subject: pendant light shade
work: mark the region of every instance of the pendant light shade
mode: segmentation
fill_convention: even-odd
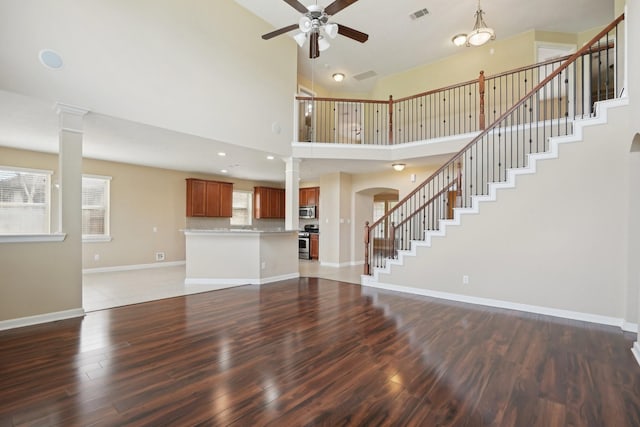
[[[311,19],[306,16],[304,16],[300,18],[299,23],[299,27],[300,31],[304,33],[308,33],[312,28],[312,23]]]
[[[491,40],[495,40],[495,32],[492,28],[488,27],[484,21],[483,17],[484,13],[481,8],[480,1],[478,1],[478,8],[475,14],[476,21],[472,31],[468,34],[467,39],[467,45],[476,46],[480,46]]]
[[[452,37],[452,42],[457,46],[481,46],[491,40],[495,40],[495,32],[493,28],[487,26],[483,18],[484,13],[478,0],[477,10],[475,13],[475,24],[472,31],[468,34],[458,34]]]
[[[324,26],[324,30],[327,35],[332,39],[336,37],[338,33],[338,25],[334,23],[329,23]]]

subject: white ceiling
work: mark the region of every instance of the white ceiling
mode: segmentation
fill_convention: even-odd
[[[351,92],[369,92],[375,83],[376,77],[359,81],[351,77],[372,70],[380,77],[396,73],[458,53],[462,49],[453,45],[450,39],[456,34],[470,32],[473,27],[477,0],[360,0],[339,12],[330,20],[369,34],[369,40],[363,44],[341,36],[331,41],[331,47],[314,60],[308,59],[308,44],[299,49],[298,64],[300,72],[324,86]],[[539,30],[575,33],[610,23],[613,19],[614,1],[605,0],[481,0],[481,6],[485,13],[485,22],[495,29],[497,37],[502,39],[534,29]],[[301,14],[282,0],[235,0],[240,4],[272,25],[275,29],[297,23]],[[413,21],[408,15],[423,8],[428,9],[429,15]],[[339,85],[331,80],[331,74],[342,71],[348,77]],[[299,0],[303,5],[318,4],[326,7],[332,0]],[[292,31],[282,37],[293,36],[297,31]]]
[[[202,129],[186,126],[174,126],[169,113],[165,129],[140,123],[146,109],[165,114],[169,111],[188,111],[193,108],[193,99],[162,98],[162,89],[178,75],[180,65],[170,53],[153,57],[154,62],[164,57],[165,63],[152,63],[153,75],[140,63],[148,57],[144,53],[146,34],[141,30],[137,41],[133,27],[147,25],[155,19],[146,15],[141,25],[140,7],[127,15],[129,4],[140,0],[109,0],[108,5],[117,4],[123,15],[107,17],[95,12],[108,3],[73,0],[1,0],[0,9],[0,145],[50,152],[57,152],[57,119],[52,108],[52,99],[59,99],[60,92],[66,96],[65,102],[90,99],[96,106],[113,91],[127,91],[127,82],[149,80],[159,95],[148,102],[122,105],[121,113],[91,113],[86,117],[84,151],[86,157],[196,172],[216,173],[225,168],[231,177],[265,181],[284,181],[284,149],[274,153],[200,137]],[[363,45],[341,36],[332,41],[332,46],[315,61],[309,61],[307,47],[299,51],[299,68],[304,73],[313,74],[316,81],[331,86],[329,76],[338,70],[348,75],[341,90],[365,92],[375,83],[375,78],[358,83],[350,76],[373,69],[381,77],[459,52],[449,41],[453,34],[471,30],[476,0],[360,0],[337,14],[334,21],[370,34],[369,41]],[[613,18],[613,0],[483,0],[486,22],[495,28],[500,39],[534,28],[553,31],[577,32],[610,22]],[[97,63],[101,66],[100,81],[95,81],[95,73],[87,71],[70,81],[61,72],[53,77],[35,60],[37,49],[48,47],[75,54],[75,59],[84,58],[82,63],[75,63],[81,70]],[[277,28],[297,22],[299,13],[281,0],[235,0],[240,4],[269,23],[265,28]],[[368,162],[321,160],[306,160],[301,172],[303,180],[312,180],[325,173],[347,170],[354,172],[374,172],[388,169],[388,162]],[[197,2],[180,2],[181,19],[186,22],[204,20],[189,6]],[[407,15],[426,6],[430,15],[412,22]],[[210,75],[191,75],[195,85],[212,85]],[[168,43],[183,36],[179,34],[155,34]],[[112,50],[95,51],[89,48],[96,45],[113,47]],[[193,44],[193,49],[206,49],[206,40]],[[414,159],[413,165],[427,163],[429,159]],[[90,37],[109,37],[110,44]],[[126,56],[117,46],[129,46]],[[218,157],[218,151],[226,151],[227,157]],[[270,41],[262,41],[267,52]],[[266,155],[274,155],[276,160],[267,160]],[[49,46],[42,46],[41,40],[48,40]],[[255,37],[259,38],[262,30],[256,31]],[[305,5],[315,2],[302,0]]]

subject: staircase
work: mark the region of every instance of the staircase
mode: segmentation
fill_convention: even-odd
[[[502,215],[503,225],[487,218],[484,227],[477,216],[468,216],[481,210],[498,211],[497,205],[486,202],[512,198],[515,185],[530,187],[530,177],[540,168],[549,168],[543,160],[557,158],[569,143],[583,140],[587,128],[595,127],[605,141],[608,133],[601,125],[607,123],[609,108],[627,104],[625,99],[618,99],[620,88],[616,77],[618,50],[618,27],[625,17],[620,16],[582,48],[545,77],[538,75],[540,83],[493,121],[491,125],[383,217],[371,225],[367,224],[365,236],[365,273],[362,277],[362,285],[415,292],[416,289],[439,289],[438,283],[457,283],[452,287],[439,287],[457,293],[490,296],[494,305],[496,300],[523,301],[530,305],[553,307],[554,303],[540,300],[538,293],[508,296],[509,292],[492,290],[485,282],[487,289],[465,288],[483,275],[482,266],[472,264],[473,258],[484,258],[488,268],[497,269],[496,262],[507,262],[519,265],[523,274],[530,274],[529,264],[544,269],[539,263],[554,250],[552,238],[543,258],[519,249],[524,253],[514,254],[528,262],[510,261],[509,242],[509,233],[526,233],[521,226],[511,229],[509,218]],[[470,227],[486,239],[504,239],[504,245],[496,252],[493,263],[490,255],[470,252],[452,243],[465,240],[450,235],[458,236]],[[561,168],[556,175],[546,174],[550,187],[561,185],[564,180],[584,179],[572,176],[564,177]],[[529,199],[526,209],[536,211],[536,197],[554,197],[563,204],[561,190],[558,194],[537,194]],[[580,288],[560,291],[559,302],[580,292]],[[544,235],[544,227],[535,226],[535,234],[521,237],[535,240]],[[542,223],[552,220],[542,212],[539,218],[531,218],[528,212],[523,218]],[[574,274],[570,281],[591,283],[590,278]],[[573,307],[576,312],[597,312],[603,308]],[[481,231],[502,228],[501,237]],[[565,218],[567,230],[580,219]],[[506,205],[516,214],[521,202]],[[435,266],[450,265],[451,275]],[[434,246],[441,246],[437,252],[423,253]],[[438,290],[426,294],[437,296],[446,293]],[[561,281],[562,272],[550,272],[556,276]],[[558,302],[558,309],[566,308],[566,304]],[[473,302],[482,302],[483,298],[473,297]],[[465,267],[475,273],[465,275]],[[508,283],[494,285],[510,287]],[[526,87],[527,81],[517,83]],[[489,84],[489,91],[497,86]],[[567,317],[582,318],[576,315]]]

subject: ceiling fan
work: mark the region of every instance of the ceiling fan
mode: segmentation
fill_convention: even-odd
[[[339,34],[357,41],[363,43],[367,41],[369,36],[366,34],[346,26],[337,23],[329,22],[329,17],[334,15],[343,9],[358,1],[356,0],[336,0],[324,8],[317,5],[313,5],[305,6],[297,0],[283,0],[288,4],[300,12],[304,14],[300,19],[299,23],[290,25],[263,35],[262,39],[267,40],[298,28],[301,32],[294,36],[297,43],[302,47],[307,38],[310,38],[309,57],[312,59],[319,57],[320,52],[329,47],[327,37],[333,39]]]

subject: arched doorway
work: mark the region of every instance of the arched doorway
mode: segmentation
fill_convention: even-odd
[[[399,199],[399,193],[398,189],[386,187],[376,187],[361,190],[355,193],[354,215],[355,235],[353,253],[353,259],[359,262],[364,262],[364,228],[367,221],[371,224],[392,208]]]

